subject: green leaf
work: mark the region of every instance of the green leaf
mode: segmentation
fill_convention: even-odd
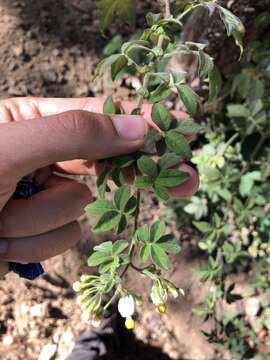
[[[124,214],[120,216],[119,222],[117,226],[116,233],[116,234],[120,234],[127,228],[128,222],[127,216]]]
[[[124,213],[128,215],[133,215],[137,208],[137,200],[134,196],[130,198],[127,203],[124,209]]]
[[[127,241],[123,240],[118,240],[113,244],[113,248],[112,252],[114,256],[117,255],[121,254],[129,245],[129,243]]]
[[[235,16],[232,12],[227,9],[226,9],[219,5],[217,5],[222,21],[223,21],[227,31],[228,36],[233,36],[237,45],[239,46],[241,54],[242,56],[243,50],[243,37],[245,33],[245,29],[243,24],[239,18]]]
[[[200,100],[198,96],[193,90],[190,86],[184,84],[176,85],[179,96],[183,103],[186,108],[187,112],[192,116],[195,116],[197,112],[199,104],[200,104]]]
[[[177,131],[185,135],[187,135],[196,134],[202,130],[202,127],[190,119],[178,119],[176,123],[177,125],[175,128]]]
[[[157,242],[158,245],[167,253],[175,255],[181,251],[181,247],[175,239],[173,235],[169,234],[161,237]]]
[[[121,266],[124,266],[130,264],[130,255],[128,254],[124,254],[126,253],[119,255],[120,263]]]
[[[193,225],[200,231],[205,234],[206,233],[210,232],[212,229],[211,225],[209,223],[205,222],[203,222],[193,221]]]
[[[248,118],[250,114],[250,112],[248,108],[244,105],[238,104],[232,104],[227,106],[228,116],[231,117],[241,117]]]
[[[121,70],[127,65],[128,61],[125,55],[120,55],[111,65],[111,76],[113,81],[115,81],[116,77]]]
[[[100,265],[98,270],[100,274],[103,274],[109,271],[115,263],[113,259],[109,260],[101,264]]]
[[[168,169],[173,167],[177,165],[181,162],[181,158],[180,156],[175,154],[176,153],[166,153],[158,160],[158,164],[161,169]]]
[[[252,171],[254,172],[250,172],[242,176],[241,175],[241,180],[239,190],[242,197],[248,196],[250,193],[256,181],[261,181],[262,179],[262,175],[260,171]]]
[[[161,83],[157,88],[157,89],[152,92],[150,98],[151,103],[153,104],[161,102],[167,99],[171,94],[171,90],[167,84],[163,83]]]
[[[116,168],[112,170],[111,177],[113,181],[117,187],[120,187],[124,184],[124,180],[121,170],[122,169]]]
[[[86,212],[92,215],[96,216],[100,215],[100,216],[104,214],[104,213],[115,209],[115,207],[113,203],[111,201],[103,199],[100,199],[96,201],[92,203],[91,203],[85,208]]]
[[[116,192],[114,196],[114,201],[116,208],[122,211],[123,211],[130,197],[130,187],[128,186],[121,186]]]
[[[162,221],[157,221],[151,226],[150,231],[150,242],[155,242],[165,233],[166,227],[165,223]]]
[[[165,134],[165,139],[167,146],[170,150],[174,152],[178,155],[182,157],[182,159],[188,160],[192,157],[192,153],[189,145],[188,142],[184,136],[176,131],[177,130],[171,130]]]
[[[135,16],[136,12],[135,5],[135,0],[124,0],[126,1],[118,0],[96,0],[97,8],[97,12],[100,24],[100,27],[103,32],[108,29],[111,24],[116,20],[114,19],[120,19],[127,22],[129,25],[133,26],[135,22]]]
[[[167,149],[166,143],[164,138],[161,139],[161,140],[156,143],[156,149],[158,156],[161,156],[165,154]]]
[[[169,130],[171,123],[172,120],[170,112],[161,104],[159,103],[157,103],[153,105],[152,110],[152,119],[154,122],[161,130],[165,131]]]
[[[123,37],[120,35],[115,35],[109,42],[105,47],[103,50],[103,52],[105,56],[109,56],[121,51],[121,47],[123,42]]]
[[[155,193],[157,196],[157,197],[166,202],[167,201],[171,198],[170,197],[166,188],[166,187],[159,184],[155,183],[154,188]]]
[[[104,198],[106,190],[107,190],[107,185],[111,171],[110,167],[106,166],[105,167],[103,171],[102,171],[97,180],[97,186],[99,194],[101,198]]]
[[[143,190],[148,188],[152,186],[153,184],[153,180],[148,176],[137,176],[136,179],[135,184],[137,188],[138,189],[139,189]]]
[[[103,242],[103,243],[94,247],[94,250],[98,252],[104,252],[112,254],[110,253],[112,253],[113,245],[112,241],[106,241],[108,242]]]
[[[178,170],[170,169],[162,169],[155,183],[155,185],[160,185],[166,187],[173,187],[181,185],[189,179],[189,175],[186,173]]]
[[[157,165],[150,157],[146,156],[142,156],[139,160],[138,158],[137,164],[140,171],[151,178],[155,179],[157,175],[158,171]]]
[[[147,12],[146,19],[147,23],[149,27],[150,27],[156,23],[161,19],[162,15],[160,13],[154,14],[156,13],[149,12],[148,14]]]
[[[220,73],[217,68],[217,67],[214,66],[212,70],[209,74],[209,100],[210,102],[217,98],[221,88],[222,82],[221,74]]]
[[[140,257],[141,261],[145,262],[148,261],[151,256],[151,245],[149,244],[145,244],[147,245],[142,246],[140,253]]]
[[[88,259],[88,266],[95,267],[93,266],[97,266],[111,259],[111,255],[107,253],[99,252],[94,252]]]
[[[173,79],[175,85],[177,85],[185,80],[186,76],[186,72],[182,71],[170,70],[170,74],[172,75]]]
[[[122,57],[122,54],[115,54],[106,58],[99,63],[97,70],[99,76],[103,76],[104,74],[119,57]]]
[[[146,224],[142,226],[137,229],[135,236],[138,241],[145,243],[149,242],[149,232],[147,224]]]
[[[117,108],[114,102],[112,97],[110,95],[106,100],[103,107],[103,113],[108,114],[116,114],[118,109]]]
[[[151,256],[154,263],[159,267],[164,270],[168,270],[169,264],[169,259],[165,252],[159,245],[153,244],[151,246]]]
[[[136,161],[134,156],[130,155],[123,155],[119,156],[112,158],[112,161],[114,165],[120,168],[124,168],[128,167],[134,163]]]
[[[101,217],[93,229],[93,232],[97,233],[109,231],[115,228],[118,224],[120,220],[121,215],[116,211],[109,211],[102,215]]]
[[[213,70],[214,66],[213,58],[202,50],[200,50],[198,51],[199,59],[199,73],[201,77],[207,77],[212,70]]]
[[[155,144],[162,138],[162,134],[155,129],[150,129],[152,130],[149,130],[144,139],[144,149],[145,151],[150,153],[153,152]]]

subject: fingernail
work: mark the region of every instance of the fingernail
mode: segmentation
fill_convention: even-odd
[[[6,253],[7,253],[8,247],[8,241],[4,240],[0,240],[0,254],[2,254],[2,255]]]
[[[139,116],[117,115],[113,115],[115,116],[111,116],[112,121],[117,132],[120,138],[127,140],[135,141],[136,140],[142,140],[147,132],[147,124],[143,117]]]

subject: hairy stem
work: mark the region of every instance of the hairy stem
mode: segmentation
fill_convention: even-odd
[[[150,78],[150,77],[149,73],[147,73],[144,78],[143,83],[143,87],[147,89]],[[136,108],[139,109],[141,109],[144,99],[142,95],[139,95],[137,104]]]
[[[170,17],[171,13],[170,8],[170,0],[165,0],[165,17]]]
[[[137,204],[136,213],[134,219],[134,233],[133,231],[134,235],[138,228],[140,211],[141,197],[141,191],[139,190],[137,190]],[[130,266],[134,267],[132,263],[132,259],[135,253],[136,247],[136,246],[132,241],[129,250],[130,263],[126,265],[125,269],[123,271],[120,276],[121,278],[125,275],[128,270]],[[136,170],[136,174],[138,172],[137,168]]]
[[[177,17],[177,20],[182,20],[185,16],[196,8],[202,6],[202,4],[196,4],[198,5],[193,5],[188,8],[182,13]]]
[[[256,157],[260,151],[262,147],[268,136],[268,132],[266,131],[261,137],[254,149],[252,153],[250,158],[252,163],[255,159],[256,159]]]

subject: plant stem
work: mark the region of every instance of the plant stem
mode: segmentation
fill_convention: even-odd
[[[177,20],[181,20],[182,19],[190,12],[196,8],[200,6],[202,6],[202,4],[196,4],[198,5],[193,5],[186,10],[177,17]]]
[[[252,163],[253,159],[254,161],[262,146],[266,140],[268,136],[267,131],[261,136],[261,137],[254,149],[252,153],[250,158]]]
[[[137,190],[137,206],[136,213],[134,219],[134,234],[138,228],[139,219],[140,211],[141,195],[141,191],[139,190]],[[130,266],[134,267],[135,268],[133,264],[132,263],[132,259],[134,255],[136,249],[136,245],[133,243],[132,242],[129,251],[130,263],[126,265],[126,266],[121,275],[120,274],[121,279],[126,273]],[[137,168],[136,170],[136,174],[138,172]]]
[[[150,78],[150,77],[149,73],[147,73],[144,78],[143,82],[143,86],[146,90],[147,89]],[[136,108],[139,109],[141,109],[144,99],[142,95],[139,95],[137,104]]]
[[[120,289],[116,289],[116,290],[113,296],[112,297],[107,303],[104,307],[104,310],[108,309],[108,308],[114,301],[118,296],[119,290]]]
[[[165,17],[167,18],[171,16],[170,5],[170,0],[165,0]]]

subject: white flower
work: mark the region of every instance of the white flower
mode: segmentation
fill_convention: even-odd
[[[120,298],[118,304],[118,310],[122,317],[125,318],[131,317],[134,315],[135,311],[135,300],[133,296],[131,295],[127,295],[127,296]]]
[[[150,296],[152,301],[154,305],[158,307],[158,306],[163,305],[167,302],[168,298],[168,291],[164,288],[163,288],[161,284],[155,283],[157,284],[154,284],[151,290]]]
[[[86,311],[83,311],[82,313],[82,317],[83,321],[88,322],[90,321],[90,313]]]
[[[73,283],[73,287],[72,285],[74,291],[77,292],[79,292],[81,289],[81,283],[79,281],[75,281],[77,282]]]
[[[133,318],[133,316],[135,312],[136,304],[134,296],[130,294],[131,295],[128,295],[119,299],[118,306],[118,310],[122,317],[125,318],[126,318],[125,325],[128,330],[131,330],[135,328],[136,324]]]

